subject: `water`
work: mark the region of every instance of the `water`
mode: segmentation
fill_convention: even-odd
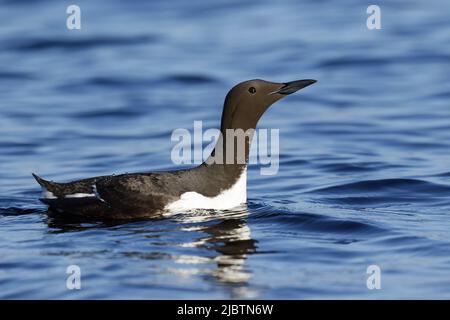
[[[51,1],[2,1],[0,28],[0,298],[18,298],[208,298],[346,298],[450,298],[450,105],[450,26],[448,1],[381,1],[382,30],[366,29],[367,4],[356,1],[285,1],[279,4],[272,1],[174,1],[76,1],[82,11],[82,30],[69,32],[65,27],[66,3]],[[170,162],[170,135],[174,128],[192,128],[194,120],[204,120],[204,127],[217,128],[224,96],[232,85],[252,77],[281,82],[310,77],[320,82],[276,104],[261,120],[259,128],[280,128],[280,170],[276,176],[261,176],[258,165],[250,166],[248,187],[249,201],[247,209],[209,214],[185,214],[166,219],[110,223],[98,221],[72,221],[47,218],[45,206],[38,202],[39,188],[29,173],[34,172],[57,181],[114,173],[177,168]],[[82,290],[66,290],[66,267],[75,263],[82,269]],[[367,266],[378,265],[382,270],[381,290],[367,290]]]

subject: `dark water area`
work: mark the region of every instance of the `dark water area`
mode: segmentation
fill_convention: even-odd
[[[181,298],[356,299],[450,298],[450,3],[446,1],[381,1],[382,30],[367,30],[367,4],[359,1],[226,1],[175,1],[77,1],[82,13],[82,30],[66,30],[66,7],[72,3],[57,1],[0,1],[0,298],[100,299],[113,298],[159,299]],[[223,98],[234,84],[254,77],[281,82],[305,78],[317,79],[319,83],[277,103],[263,116],[259,128],[280,128],[280,167],[277,175],[261,176],[258,164],[249,167],[247,208],[232,211],[186,213],[163,219],[138,221],[77,221],[46,216],[46,207],[39,202],[40,189],[31,176],[31,171],[58,182],[105,174],[178,168],[170,161],[172,129],[192,129],[194,120],[202,120],[205,127],[218,128]],[[66,267],[77,264],[82,270],[82,290],[66,289]],[[381,267],[381,290],[369,290],[366,284],[370,264]]]

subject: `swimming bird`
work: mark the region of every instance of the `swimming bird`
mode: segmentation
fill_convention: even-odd
[[[64,183],[58,183],[46,180],[32,173],[42,189],[41,201],[49,206],[49,213],[66,214],[93,218],[118,219],[153,217],[165,212],[169,212],[198,209],[214,209],[219,210],[230,209],[246,203],[247,164],[252,134],[243,138],[243,148],[239,149],[238,144],[228,143],[236,138],[226,133],[230,131],[247,133],[256,128],[258,121],[267,109],[276,101],[316,82],[311,79],[293,81],[285,83],[278,83],[255,79],[240,83],[232,88],[226,96],[222,113],[220,135],[216,145],[209,158],[195,168],[161,172],[128,173],[119,175],[100,176]]]

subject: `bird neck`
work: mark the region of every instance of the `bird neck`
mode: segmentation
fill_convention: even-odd
[[[254,127],[245,128],[224,128],[222,127],[220,131],[220,135],[214,149],[209,157],[205,162],[208,164],[219,164],[229,166],[244,166],[248,163],[250,149],[253,136],[255,131]]]
[[[209,156],[202,165],[208,168],[213,168],[213,172],[218,173],[229,178],[233,178],[238,179],[246,168],[248,163],[251,144],[254,133],[258,120],[261,115],[257,114],[249,114],[243,115],[239,113],[241,106],[235,103],[229,102],[226,97],[221,118],[221,122],[220,135],[215,147]]]
[[[215,147],[211,154],[201,166],[209,171],[211,170],[218,179],[223,178],[230,181],[239,180],[246,171],[252,139],[254,132],[254,128],[248,128],[245,130],[241,128],[221,128],[221,132]]]

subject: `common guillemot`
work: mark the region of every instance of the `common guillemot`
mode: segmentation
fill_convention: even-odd
[[[244,132],[255,129],[258,121],[267,109],[276,101],[316,82],[310,79],[281,83],[277,83],[256,79],[240,83],[229,91],[225,99],[221,121],[221,134],[216,146],[207,160],[197,167],[174,171],[137,173],[94,177],[65,183],[59,183],[45,180],[33,173],[34,177],[43,189],[41,201],[49,206],[51,212],[57,212],[96,218],[118,219],[152,217],[168,212],[198,209],[230,209],[246,203],[246,171],[251,138],[245,139],[243,162],[238,152],[232,152],[231,161],[216,161],[218,149],[222,158],[227,158],[227,141],[227,130],[240,130]]]

